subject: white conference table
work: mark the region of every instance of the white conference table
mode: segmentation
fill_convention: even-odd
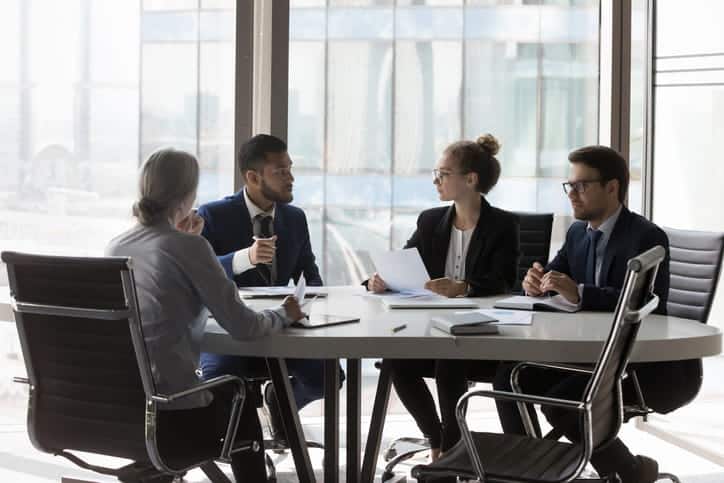
[[[338,478],[339,456],[339,400],[337,385],[339,359],[347,359],[347,482],[372,482],[390,388],[389,371],[382,365],[362,468],[360,474],[360,358],[398,358],[468,359],[582,363],[594,363],[609,332],[612,313],[581,312],[573,314],[535,312],[531,326],[501,326],[499,334],[455,337],[430,327],[430,317],[461,309],[387,309],[379,298],[367,295],[363,287],[330,287],[328,297],[316,299],[311,312],[360,317],[360,322],[316,329],[289,329],[273,336],[249,341],[234,340],[213,320],[208,324],[203,343],[203,351],[266,358],[275,387],[284,389],[278,396],[285,427],[293,429],[287,432],[300,481],[315,481],[287,376],[284,358],[312,358],[325,360],[325,482],[336,482]],[[653,314],[642,322],[631,360],[637,362],[692,359],[716,355],[721,352],[722,338],[719,329],[695,321]],[[279,299],[246,299],[250,306],[260,309],[279,305]],[[490,308],[499,297],[474,299],[481,308]],[[392,333],[392,328],[404,324],[404,330]]]

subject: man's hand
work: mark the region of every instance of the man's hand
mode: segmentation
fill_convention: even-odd
[[[550,271],[543,276],[540,287],[543,292],[550,291],[554,291],[561,295],[569,302],[573,304],[578,304],[580,301],[578,286],[575,281],[571,279],[568,275],[554,271]]]
[[[522,287],[527,295],[532,296],[540,296],[545,292],[541,288],[541,283],[545,273],[544,268],[539,262],[534,262],[533,266],[528,270],[522,282]]]
[[[275,253],[277,236],[275,235],[270,238],[256,238],[253,244],[249,249],[249,259],[252,265],[263,264],[271,264]]]
[[[424,288],[444,296],[451,298],[466,294],[467,289],[467,283],[464,281],[456,281],[444,276],[443,278],[434,279],[426,282]]]
[[[375,271],[369,279],[367,285],[367,289],[375,293],[381,293],[387,290],[387,286],[385,282],[379,274]]]
[[[307,316],[302,311],[299,303],[295,296],[289,296],[284,299],[282,306],[284,307],[288,319],[295,322]]]
[[[204,219],[196,213],[195,209],[186,217],[177,223],[176,230],[195,235],[200,235],[203,229],[204,225]]]

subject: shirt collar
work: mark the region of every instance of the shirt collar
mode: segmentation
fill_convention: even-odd
[[[622,210],[623,205],[619,205],[618,209],[598,227],[598,230],[602,232],[602,238],[607,240],[610,236],[614,228]],[[593,230],[589,222],[586,230]]]
[[[266,215],[271,216],[273,220],[275,216],[275,210],[276,206],[274,202],[270,211],[264,211],[253,202],[248,195],[246,188],[244,186],[243,193],[245,203],[250,215],[250,219],[254,220],[256,216],[260,215]]]

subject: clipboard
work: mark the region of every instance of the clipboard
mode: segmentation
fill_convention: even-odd
[[[298,321],[292,323],[290,327],[304,329],[313,329],[358,322],[361,320],[355,317],[335,315],[331,314],[311,314],[309,319],[308,319],[303,323]]]

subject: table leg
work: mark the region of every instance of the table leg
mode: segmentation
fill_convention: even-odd
[[[360,434],[361,430],[361,361],[358,359],[347,359],[347,377],[346,381],[347,407],[347,446],[346,469],[346,483],[359,483],[360,479],[360,442],[361,438]]]
[[[337,483],[339,479],[339,391],[338,387],[340,374],[339,369],[339,359],[328,359],[324,361],[324,479],[324,483]]]
[[[376,465],[379,453],[382,435],[389,399],[391,387],[390,366],[388,361],[383,360],[380,371],[374,403],[371,421],[366,444],[361,475],[361,483],[372,483],[375,475]]]
[[[280,413],[300,483],[316,483],[304,435],[299,419],[297,406],[292,392],[285,361],[277,358],[267,358],[266,361],[279,405]]]

